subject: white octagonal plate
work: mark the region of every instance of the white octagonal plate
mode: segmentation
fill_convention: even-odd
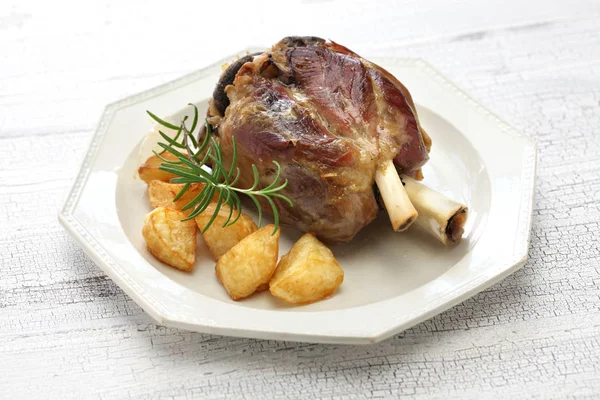
[[[417,105],[421,122],[433,140],[431,159],[424,169],[426,184],[469,206],[470,215],[463,242],[453,249],[446,249],[432,239],[413,229],[401,234],[392,232],[385,214],[364,229],[351,243],[331,247],[345,272],[345,280],[339,291],[329,299],[306,306],[288,306],[264,292],[237,303],[231,300],[215,278],[214,264],[200,238],[196,268],[192,274],[177,271],[158,262],[146,251],[141,231],[143,217],[150,209],[145,193],[145,184],[136,177],[137,161],[148,151],[142,140],[154,127],[144,111],[150,110],[160,115],[181,115],[187,102],[195,102],[204,111],[224,61],[169,83],[109,105],[106,109],[90,145],[75,183],[59,216],[60,221],[87,253],[120,287],[161,324],[191,330],[216,334],[272,339],[333,343],[373,343],[384,339],[437,314],[497,282],[524,264],[527,255],[531,220],[536,156],[535,145],[468,97],[422,60],[380,58],[372,60],[387,69],[409,88]],[[291,229],[283,229],[279,252],[286,253],[299,234]]]

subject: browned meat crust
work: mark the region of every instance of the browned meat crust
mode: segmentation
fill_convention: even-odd
[[[257,165],[262,186],[272,182],[274,170],[273,160],[282,165],[282,177],[290,182],[284,193],[294,204],[293,208],[281,201],[277,203],[282,222],[293,225],[303,231],[315,233],[319,238],[332,242],[350,240],[377,215],[378,207],[372,188],[376,169],[381,162],[393,159],[400,172],[415,175],[428,158],[430,140],[420,126],[413,101],[407,89],[395,78],[382,68],[366,60],[339,44],[314,37],[288,37],[273,46],[272,50],[231,65],[216,89],[208,118],[218,133],[227,164],[230,160],[233,136],[238,146],[238,166],[241,171],[240,185],[252,185],[252,164]],[[225,92],[227,102],[219,92]]]

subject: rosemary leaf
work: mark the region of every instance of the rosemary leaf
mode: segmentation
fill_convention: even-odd
[[[189,220],[194,218],[205,211],[211,202],[215,203],[214,211],[202,232],[203,233],[214,223],[222,207],[226,205],[230,208],[228,217],[222,227],[230,226],[240,219],[242,211],[242,204],[239,194],[244,194],[249,197],[256,207],[258,212],[258,226],[262,224],[262,207],[257,197],[263,197],[272,209],[275,228],[273,234],[278,230],[280,220],[277,205],[274,199],[282,200],[293,207],[292,201],[280,192],[288,185],[287,179],[281,184],[281,166],[276,161],[272,161],[276,169],[275,178],[266,188],[260,188],[260,173],[255,164],[251,165],[253,184],[248,188],[240,188],[237,184],[241,176],[240,170],[237,166],[238,156],[237,146],[234,136],[231,143],[231,161],[226,169],[224,162],[223,145],[212,135],[212,126],[205,119],[205,136],[197,139],[194,133],[198,126],[198,109],[195,105],[190,103],[194,111],[193,118],[190,131],[186,126],[187,114],[182,120],[180,126],[172,124],[147,111],[148,115],[155,121],[161,125],[177,132],[173,138],[161,131],[159,133],[163,141],[158,143],[161,148],[176,156],[178,160],[168,160],[156,153],[162,162],[159,169],[176,175],[170,182],[179,183],[184,185],[175,197],[174,201],[179,200],[190,188],[194,184],[203,184],[204,188],[181,210],[192,210],[185,220]],[[206,170],[210,161],[210,173]]]
[[[150,111],[146,111],[151,118],[161,125],[174,130],[179,130],[179,127],[172,124],[163,120],[151,112]]]

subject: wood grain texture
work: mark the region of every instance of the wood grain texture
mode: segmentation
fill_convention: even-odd
[[[216,15],[221,4],[142,2],[104,2],[79,2],[4,1],[0,9],[0,243],[0,398],[324,398],[341,399],[414,397],[421,398],[600,398],[600,19],[600,4],[595,1],[454,1],[428,0],[396,2],[291,1],[289,17],[281,18],[281,8],[268,3],[245,2],[231,6],[228,24],[210,24],[201,15]],[[92,263],[56,222],[56,214],[73,179],[104,104],[167,81],[208,64],[247,45],[268,44],[289,33],[311,33],[336,39],[366,56],[423,57],[470,93],[473,97],[538,143],[538,174],[530,257],[525,267],[502,282],[442,314],[380,344],[364,347],[303,344],[219,337],[159,327]]]

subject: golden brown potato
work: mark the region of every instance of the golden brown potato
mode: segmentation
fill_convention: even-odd
[[[223,205],[220,209],[218,215],[212,224],[202,236],[208,247],[214,260],[216,261],[238,243],[243,239],[258,229],[251,217],[246,214],[242,213],[239,219],[232,225],[224,228],[223,226],[229,215],[230,209],[228,205]],[[216,203],[211,203],[204,212],[195,218],[198,226],[201,232],[214,213],[216,208]],[[237,215],[235,209],[232,218]]]
[[[261,284],[256,288],[256,292],[261,292],[265,291],[269,289],[269,283],[267,282],[262,284]]]
[[[287,254],[282,257],[270,282],[270,292],[275,296],[287,302],[295,304],[302,304],[311,303],[325,298],[331,295],[343,282],[344,273],[330,249],[328,248],[311,234],[307,233],[298,240]]]
[[[180,211],[164,207],[160,207],[155,209],[146,216],[142,230],[143,237],[146,241],[147,248],[157,259],[173,267],[185,271],[191,271],[194,267],[196,252],[196,235],[197,229],[194,220],[185,221],[181,221],[187,216]]]
[[[247,297],[254,293],[260,286],[263,290],[273,274],[277,265],[280,229],[272,236],[274,225],[268,225],[243,239],[220,258],[215,268],[218,279],[223,285],[232,299],[237,300]]]
[[[153,208],[161,207],[165,207],[173,209],[180,210],[194,199],[201,191],[204,185],[200,184],[192,184],[180,199],[175,202],[172,201],[182,188],[183,188],[184,184],[177,184],[159,181],[160,180],[153,180],[148,183],[147,192],[150,203]]]
[[[165,182],[169,182],[171,178],[177,177],[174,174],[160,170],[159,167],[163,161],[155,155],[151,155],[138,169],[138,173],[141,179],[148,183],[153,180],[157,180]],[[170,153],[165,151],[161,155],[164,159],[171,160],[177,160],[176,156]]]

